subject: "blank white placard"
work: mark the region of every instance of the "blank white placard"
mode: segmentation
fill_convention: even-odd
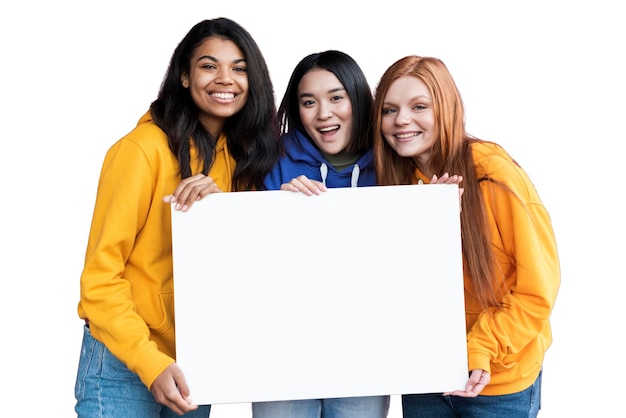
[[[177,358],[197,404],[241,403],[257,401],[436,392],[463,388],[468,378],[458,188],[451,184],[330,189],[318,197],[283,191],[224,193],[209,195],[185,213],[172,210]]]

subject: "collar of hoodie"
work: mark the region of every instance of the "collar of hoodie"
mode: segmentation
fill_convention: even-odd
[[[351,187],[357,187],[359,177],[360,173],[360,169],[358,164],[354,164],[352,171],[351,182]],[[322,182],[326,187],[326,180],[328,173],[328,167],[326,163],[322,163],[320,167],[320,172],[322,180]]]

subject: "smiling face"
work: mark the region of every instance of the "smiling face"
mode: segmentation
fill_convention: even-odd
[[[422,169],[428,167],[428,162],[430,158],[431,149],[437,138],[432,97],[426,85],[418,77],[404,76],[392,82],[384,100],[382,110],[381,132],[388,144],[402,157],[414,157]]]
[[[315,68],[303,76],[298,86],[299,113],[303,125],[307,133],[313,140],[319,149],[328,154],[334,155],[346,149],[350,143],[352,135],[352,104],[343,85],[332,72],[319,68]]]
[[[207,39],[196,48],[191,58],[189,74],[183,75],[181,82],[184,88],[188,88],[193,101],[198,107],[200,112],[199,117],[201,123],[213,136],[217,137],[223,128],[226,119],[240,111],[244,106],[248,98],[249,84],[248,86],[247,66],[244,54],[233,41],[217,37],[212,37]]]

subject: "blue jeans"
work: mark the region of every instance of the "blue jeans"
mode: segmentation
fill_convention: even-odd
[[[93,338],[87,326],[85,326],[75,387],[75,395],[77,402],[74,409],[79,418],[168,418],[179,417],[168,408],[156,402],[152,394],[135,373],[132,372],[121,362],[100,342]],[[195,410],[183,416],[192,418],[209,417],[210,411],[210,405],[201,405]]]
[[[302,400],[279,401],[267,402],[252,402],[252,414],[253,418],[386,418],[388,413],[390,400],[390,396],[371,396],[369,397],[356,397]]]
[[[503,418],[536,418],[540,409],[542,371],[535,382],[528,388],[518,393],[494,396],[479,396],[475,398],[466,398],[454,396],[444,396],[440,394],[428,394],[402,395],[403,418],[418,418],[422,417],[437,418]]]

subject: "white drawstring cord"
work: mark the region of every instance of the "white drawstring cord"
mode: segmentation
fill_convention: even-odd
[[[323,164],[320,167],[320,171],[322,179],[322,183],[326,186],[326,180],[328,172],[328,168],[326,164],[325,163],[321,163]]]

